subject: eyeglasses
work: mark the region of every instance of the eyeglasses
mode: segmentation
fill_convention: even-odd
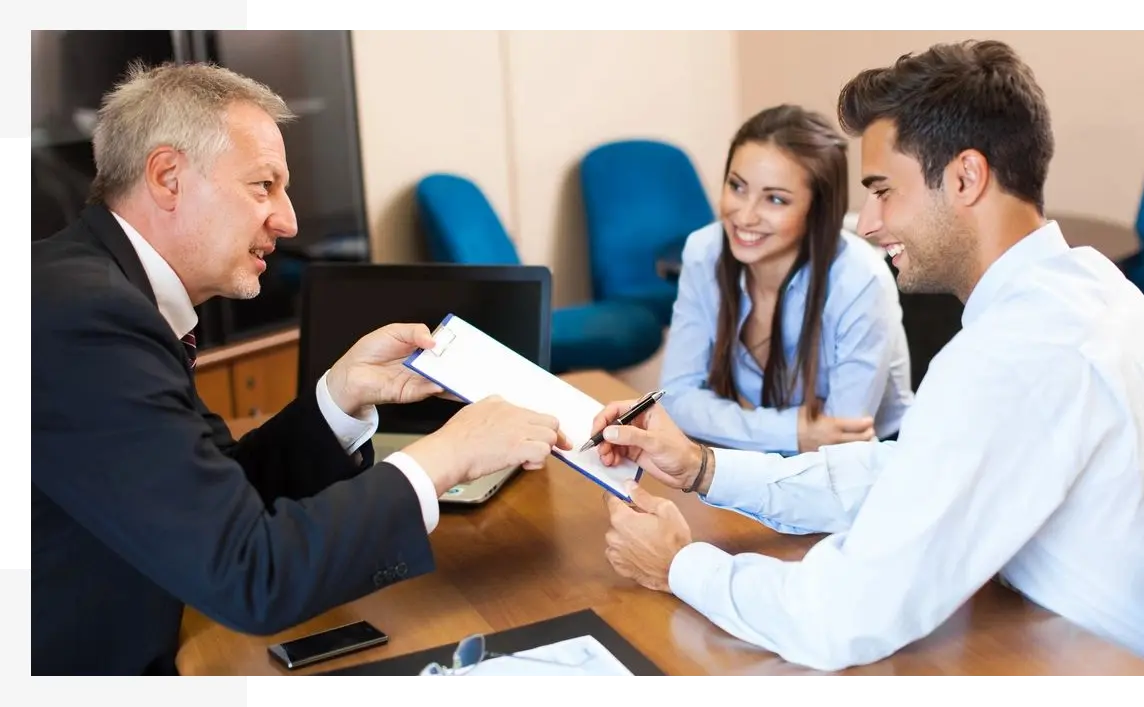
[[[472,671],[475,667],[486,659],[501,658],[509,658],[568,668],[575,668],[583,666],[593,657],[586,649],[580,661],[572,664],[519,655],[510,653],[506,654],[486,651],[485,635],[475,634],[461,640],[454,652],[451,666],[447,667],[435,662],[428,665],[421,671],[420,675],[463,675]]]

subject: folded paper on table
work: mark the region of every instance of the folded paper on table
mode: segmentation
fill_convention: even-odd
[[[595,447],[580,453],[579,448],[592,436],[592,421],[605,405],[537,365],[459,317],[449,314],[432,334],[436,344],[431,350],[420,349],[406,359],[406,366],[467,403],[498,394],[510,403],[556,417],[564,434],[573,445],[570,451],[555,449],[552,454],[626,502],[632,501],[625,488],[626,481],[639,479],[641,471],[635,463],[626,459],[614,467],[604,466]]]
[[[581,636],[509,655],[484,660],[463,674],[469,676],[630,676],[634,674],[593,636]]]

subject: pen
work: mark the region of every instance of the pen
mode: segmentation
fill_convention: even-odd
[[[628,411],[622,414],[611,424],[620,425],[627,425],[658,401],[665,393],[662,389],[647,394],[633,405]],[[582,452],[589,450],[603,441],[603,430],[601,430],[594,435],[578,450]]]

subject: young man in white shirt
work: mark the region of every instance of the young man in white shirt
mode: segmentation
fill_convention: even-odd
[[[692,539],[686,522],[673,503],[636,489],[632,495],[642,514],[611,498],[606,555],[617,572],[653,589],[673,593],[728,632],[798,663],[828,671],[877,661],[932,632],[995,575],[1032,601],[1144,656],[1144,297],[1109,260],[1089,248],[1070,249],[1056,224],[1044,218],[1043,188],[1053,150],[1048,108],[1029,68],[1000,41],[941,45],[856,76],[839,95],[839,120],[850,135],[861,135],[863,183],[871,193],[861,212],[859,231],[891,254],[904,292],[950,292],[964,301],[963,329],[934,359],[895,442],[855,442],[791,458],[696,446],[656,406],[633,425],[608,427],[599,452],[609,464],[624,453],[668,486],[701,494],[707,503],[765,519],[831,533],[796,563],[752,553],[733,555]],[[612,403],[595,422],[601,428],[630,405],[627,401]]]

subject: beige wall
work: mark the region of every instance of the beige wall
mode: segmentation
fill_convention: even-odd
[[[726,145],[738,124],[759,109],[782,101],[799,102],[833,116],[837,90],[862,67],[885,65],[904,52],[970,36],[964,32],[677,32],[353,31],[366,198],[377,260],[403,263],[425,257],[415,227],[412,189],[419,177],[434,171],[457,171],[474,179],[489,197],[527,263],[547,264],[553,271],[557,306],[585,300],[589,294],[582,211],[575,167],[581,156],[595,144],[624,137],[651,136],[676,142],[692,156],[712,199],[716,196]],[[1077,212],[1127,224],[1134,219],[1144,179],[1144,96],[1135,87],[1144,85],[1144,56],[1140,32],[1027,32],[988,32],[1013,44],[1033,67],[1049,98],[1058,145],[1047,188],[1049,210]],[[857,144],[851,152],[852,209],[861,203]]]
[[[507,227],[525,263],[547,264],[553,271],[556,306],[585,300],[589,289],[580,198],[574,165],[587,150],[600,142],[634,136],[660,137],[677,143],[691,155],[712,200],[717,196],[726,146],[740,122],[759,109],[783,101],[802,103],[832,116],[838,89],[857,70],[890,62],[901,53],[969,35],[960,32],[638,32],[353,31],[366,200],[377,260],[405,263],[425,257],[415,227],[412,188],[420,177],[432,171],[456,171],[470,176],[481,186]],[[1144,57],[1140,33],[1074,33],[996,32],[988,35],[1012,42],[1032,65],[1049,98],[1058,146],[1047,191],[1050,208],[1100,216],[1126,224],[1133,220],[1144,178],[1144,111]],[[657,358],[628,373],[632,385],[645,390],[656,383],[659,362]],[[852,153],[852,206],[861,198],[856,144]]]
[[[852,75],[865,68],[887,65],[904,52],[920,51],[937,42],[974,38],[994,38],[1010,43],[1032,67],[1050,104],[1056,148],[1046,189],[1047,211],[1079,213],[1129,225],[1134,220],[1144,186],[1144,97],[1144,32],[1048,32],[1026,31],[970,33],[946,31],[819,32],[750,31],[737,33],[741,86],[742,120],[768,105],[793,101],[824,112],[834,120],[838,90]],[[857,208],[863,195],[858,176],[859,145],[855,142],[851,151],[851,208]]]
[[[367,202],[378,260],[407,261],[423,256],[414,226],[411,190],[420,177],[435,170],[459,171],[473,178],[489,197],[515,241],[523,262],[548,265],[553,271],[555,305],[584,301],[589,295],[581,206],[575,167],[582,154],[605,140],[648,136],[673,141],[692,156],[711,198],[716,196],[726,144],[740,119],[739,83],[733,32],[353,32]]]

